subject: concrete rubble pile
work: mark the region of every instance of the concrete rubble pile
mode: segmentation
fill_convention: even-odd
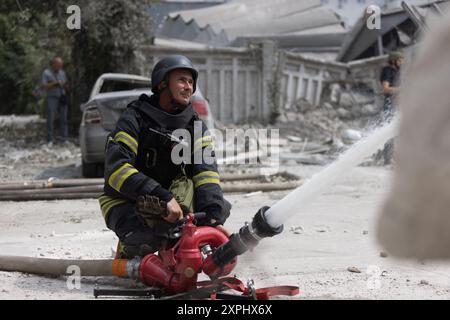
[[[47,147],[45,140],[46,128],[45,120],[36,116],[11,116],[0,116],[0,180],[14,180],[22,178],[26,179],[35,178],[36,171],[30,167],[40,168],[44,170],[47,168],[68,165],[72,167],[73,171],[77,171],[81,163],[80,157],[81,155],[79,147],[75,143],[71,142],[65,145],[57,143],[51,148]]]
[[[280,128],[280,136],[288,141],[283,151],[296,153],[300,152],[308,154],[308,159],[299,162],[310,164],[325,164],[335,159],[340,153],[359,140],[366,134],[380,125],[379,119],[381,111],[381,104],[377,101],[375,92],[362,84],[356,86],[334,83],[323,88],[320,106],[314,107],[304,99],[297,100],[292,110],[284,112],[273,127]],[[382,165],[381,149],[363,164],[369,165]],[[288,139],[293,135],[297,140]]]

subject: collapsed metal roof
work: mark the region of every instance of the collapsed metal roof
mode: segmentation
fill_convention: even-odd
[[[343,43],[340,51],[337,57],[337,61],[346,62],[358,59],[366,58],[387,53],[392,50],[412,45],[418,29],[408,13],[402,7],[387,11],[381,14],[381,18],[380,29],[370,29],[366,27],[366,16],[362,15],[353,28],[346,36]],[[434,15],[439,8],[446,9],[450,7],[450,2],[447,0],[441,0],[414,7],[416,13],[425,17]],[[435,8],[437,3],[438,9]]]
[[[331,35],[343,36],[346,32],[338,16],[333,10],[321,5],[320,0],[234,0],[223,4],[201,9],[174,12],[169,14],[158,34],[160,36],[198,42],[216,46],[228,46],[238,39],[249,38],[272,38],[283,37],[292,41],[296,38],[307,37],[313,35],[319,38],[325,35],[325,41],[318,41],[318,46],[331,46],[327,42]],[[298,42],[292,45],[302,45]],[[335,40],[332,46],[336,46]]]
[[[152,23],[153,25],[152,30],[157,33],[161,27],[166,17],[169,13],[178,11],[187,10],[193,10],[223,4],[226,0],[174,0],[163,0],[165,1],[152,2],[149,6],[148,11],[152,19]]]

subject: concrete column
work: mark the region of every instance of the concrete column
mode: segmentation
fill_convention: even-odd
[[[237,57],[233,57],[232,72],[232,83],[233,89],[232,106],[230,106],[233,110],[232,114],[233,118],[233,122],[236,123],[241,120],[245,118],[245,115],[243,115],[241,110],[245,110],[238,107],[239,103],[242,103],[242,101],[239,102],[237,98],[238,86],[238,59]]]
[[[322,90],[322,86],[324,78],[325,67],[323,65],[320,69],[320,71],[318,77],[318,86],[316,95],[315,100],[315,106],[313,107],[316,107],[320,105],[320,101]]]
[[[285,109],[291,109],[294,99],[291,94],[292,93],[293,79],[293,75],[289,71],[287,79],[286,94],[287,97],[286,102]]]
[[[276,53],[276,46],[274,41],[261,41],[262,61],[262,72],[261,79],[262,77],[261,90],[261,104],[259,114],[260,120],[265,122],[270,120],[271,112],[272,112],[271,107],[272,102],[271,101],[269,86],[274,80],[275,65]]]
[[[232,119],[226,119],[225,108],[225,71],[224,69],[220,69],[220,82],[219,87],[220,85],[219,96],[219,116],[220,114],[219,120],[223,122],[224,123],[225,123]]]
[[[206,79],[203,80],[207,83],[205,83],[206,92],[204,92],[204,95],[207,97],[212,97],[213,95],[213,91],[212,93],[213,87],[211,84],[212,80],[212,63],[211,61],[212,57],[208,56],[206,58]],[[218,106],[215,107],[218,109]]]
[[[285,76],[284,72],[283,72],[286,60],[286,56],[284,52],[279,50],[278,55],[277,70],[279,82],[279,89],[278,87],[279,94],[278,101],[278,105],[280,109],[279,112],[282,113],[285,109],[286,107],[287,95],[285,91],[281,91],[283,88],[282,84],[283,82],[283,78],[285,78]],[[286,89],[288,85],[288,80],[286,80],[285,89],[286,91]]]

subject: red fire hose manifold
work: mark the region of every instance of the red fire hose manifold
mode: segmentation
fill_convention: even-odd
[[[196,288],[198,275],[203,272],[212,278],[229,274],[235,266],[237,261],[236,257],[223,266],[216,266],[212,262],[212,253],[230,240],[223,232],[215,228],[206,226],[198,227],[193,224],[194,216],[191,214],[186,217],[187,221],[183,227],[180,239],[174,247],[161,251],[157,254],[151,254],[147,255],[139,261],[137,258],[129,261],[125,264],[122,263],[117,272],[120,275],[127,275],[133,278],[137,278],[144,284],[148,286],[162,288],[169,294],[181,293]]]
[[[256,246],[261,239],[279,234],[283,229],[282,225],[275,228],[269,225],[265,217],[265,213],[269,208],[264,206],[256,214],[250,224],[246,224],[236,233],[232,234],[229,238],[222,232],[215,228],[206,226],[198,227],[193,224],[194,214],[189,214],[185,219],[185,223],[182,228],[180,240],[172,247],[155,254],[150,254],[141,259],[137,258],[130,260],[116,260],[112,267],[114,274],[138,279],[147,286],[160,288],[164,290],[165,294],[174,294],[186,292],[197,288],[198,275],[203,272],[213,280],[218,279],[217,283],[229,279],[219,278],[230,274],[237,262],[237,256]],[[256,289],[255,296],[266,298],[272,295],[294,295],[298,293],[298,287],[286,286]],[[245,293],[247,290],[237,278],[226,283],[228,287]]]
[[[268,207],[263,207],[256,213],[251,223],[245,225],[236,233],[232,234],[229,238],[221,231],[215,228],[206,226],[196,227],[193,222],[198,215],[190,214],[182,220],[181,236],[174,246],[164,250],[160,250],[158,254],[150,254],[142,258],[138,257],[130,260],[121,259],[107,260],[69,260],[6,256],[0,256],[0,271],[15,271],[42,274],[62,275],[67,273],[67,267],[74,265],[82,266],[84,276],[94,276],[113,275],[140,280],[143,284],[156,289],[166,296],[194,292],[204,294],[214,294],[226,288],[239,291],[244,295],[253,297],[257,299],[265,299],[275,295],[298,295],[298,287],[288,286],[280,286],[255,289],[250,280],[246,287],[239,279],[224,276],[228,275],[234,268],[237,262],[237,256],[256,246],[261,239],[274,236],[282,232],[283,226],[273,227],[268,224],[265,215]],[[113,293],[94,289],[94,295],[117,295],[117,291]],[[209,276],[213,281],[198,281],[198,276],[202,272]]]

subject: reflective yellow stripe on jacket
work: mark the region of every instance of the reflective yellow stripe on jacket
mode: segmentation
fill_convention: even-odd
[[[134,167],[127,163],[125,163],[120,167],[112,173],[108,180],[109,185],[117,191],[120,192],[120,190],[127,178],[134,174],[139,172]]]
[[[128,202],[126,201],[128,200],[110,197],[110,196],[103,195],[99,197],[99,201],[103,217],[104,217],[105,221],[107,221],[107,217],[109,212],[114,206]]]
[[[117,142],[121,142],[127,146],[128,146],[130,150],[131,150],[136,154],[137,154],[138,146],[138,142],[132,136],[127,133],[123,131],[120,131],[115,134],[114,139]]]
[[[194,143],[194,148],[193,152],[197,152],[196,151],[212,144],[213,144],[213,140],[211,136],[204,136],[204,137],[197,139]]]
[[[195,188],[197,188],[205,184],[209,183],[216,184],[220,184],[220,178],[218,173],[214,171],[205,171],[198,174],[193,177],[194,187]]]

